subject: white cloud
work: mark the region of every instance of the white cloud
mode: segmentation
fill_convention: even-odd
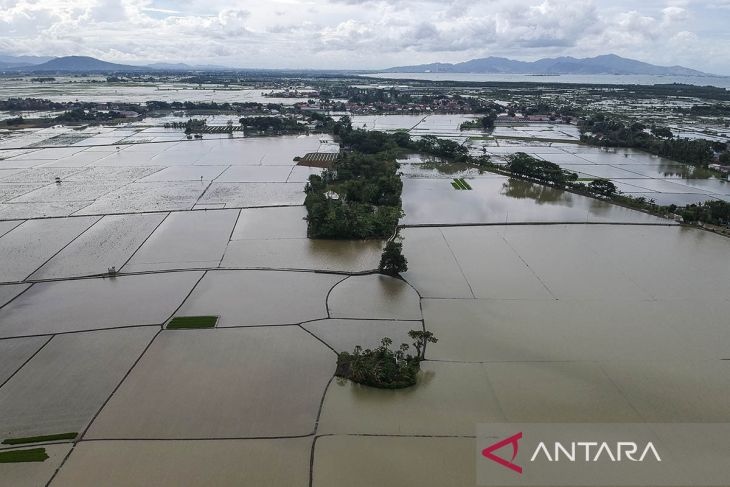
[[[728,0],[648,0],[643,2],[596,0],[312,0],[227,1],[217,0],[0,0],[0,50],[10,54],[64,55],[90,55],[118,62],[177,61],[265,67],[372,68],[427,62],[456,62],[492,54],[527,60],[556,55],[591,56],[610,52],[651,62],[686,65],[694,68],[730,73],[730,50],[726,28]]]

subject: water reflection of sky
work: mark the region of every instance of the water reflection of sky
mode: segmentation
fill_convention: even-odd
[[[640,223],[665,222],[654,217],[595,199],[528,182],[502,177],[469,179],[472,191],[454,189],[447,179],[404,179],[403,204],[406,215],[401,222],[407,225],[444,224],[468,224],[547,222],[625,222]]]

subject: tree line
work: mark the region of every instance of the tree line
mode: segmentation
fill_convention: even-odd
[[[675,138],[670,129],[663,127],[650,127],[638,122],[628,125],[619,120],[606,117],[603,113],[595,115],[579,120],[578,127],[581,133],[581,142],[591,145],[606,147],[617,147],[636,148],[657,155],[692,165],[704,167],[713,162],[716,152],[723,152],[728,150],[726,144],[699,139]]]

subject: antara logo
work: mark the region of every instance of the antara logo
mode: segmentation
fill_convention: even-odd
[[[513,463],[518,453],[519,447],[519,440],[521,440],[523,436],[522,432],[519,433],[494,444],[482,450],[482,455],[491,460],[520,474],[522,474],[523,470],[522,467]],[[502,448],[510,444],[512,445],[512,456],[510,462],[504,459],[491,453]]]
[[[565,444],[558,442],[554,443],[552,449],[548,448],[545,442],[540,442],[536,447],[530,458],[529,462],[533,462],[541,457],[550,462],[566,461],[571,462],[597,462],[602,459],[614,462],[628,461],[637,462],[643,462],[647,457],[651,457],[658,462],[662,461],[653,443],[649,441],[641,450],[637,443],[628,441],[611,444],[604,442],[583,441]],[[519,450],[519,441],[524,438],[522,432],[500,441],[482,450],[481,455],[519,474],[523,474],[523,468],[514,462]],[[512,455],[510,461],[493,453],[509,445],[512,447]]]

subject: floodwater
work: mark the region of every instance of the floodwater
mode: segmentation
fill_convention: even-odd
[[[317,441],[313,469],[314,485],[318,487],[337,487],[345,485],[352,487],[370,487],[375,485],[386,487],[398,487],[404,482],[422,486],[476,486],[476,470],[474,462],[477,441],[471,438],[408,437],[380,436],[333,436],[321,438]]]
[[[171,439],[199,438],[203,439],[307,435],[313,431],[322,394],[334,370],[334,355],[321,343],[299,327],[260,327],[231,329],[164,331],[153,343],[149,351],[102,411],[88,433],[90,438]],[[205,410],[212,414],[201,414]]]
[[[417,387],[397,390],[384,390],[365,387],[348,381],[334,381],[328,390],[322,410],[319,432],[323,434],[388,434],[396,431],[400,434],[413,435],[473,435],[476,423],[501,422],[505,419],[495,395],[490,386],[486,366],[482,364],[456,364],[427,362],[422,365]]]
[[[8,379],[50,339],[47,337],[26,337],[28,338],[9,339],[0,341],[0,385]]]
[[[0,79],[0,90],[6,97],[32,97],[46,99],[56,102],[74,102],[79,101],[105,103],[111,102],[120,103],[141,103],[149,101],[184,102],[188,101],[199,102],[233,102],[240,103],[253,102],[258,103],[293,104],[307,101],[307,98],[276,98],[262,95],[271,91],[266,89],[254,89],[245,86],[201,85],[195,83],[169,82],[144,82],[106,83],[103,78],[98,78],[96,83],[93,78],[82,79],[70,77],[58,77],[54,83],[35,83],[26,78],[20,80]]]
[[[0,437],[4,438],[33,436],[82,431],[154,336],[157,330],[150,328],[134,328],[128,329],[100,331],[82,334],[57,335],[34,357],[33,361],[21,370],[0,389],[0,417],[4,418],[0,426]]]
[[[231,240],[264,239],[284,239],[288,238],[301,239],[307,237],[307,224],[305,220],[307,213],[306,208],[300,207],[242,209]]]
[[[356,346],[361,346],[363,350],[368,349],[374,349],[380,346],[382,338],[388,337],[392,340],[394,348],[398,348],[403,343],[412,344],[413,340],[408,337],[408,331],[420,328],[420,324],[409,321],[366,320],[348,319],[328,319],[305,323],[302,326],[334,349],[339,352],[352,352]]]
[[[225,268],[262,268],[285,269],[303,269],[348,272],[358,272],[373,271],[377,269],[382,255],[383,242],[378,240],[356,241],[332,240],[311,240],[306,238],[294,239],[283,239],[257,240],[249,239],[233,241],[228,244],[221,266]]]
[[[22,281],[34,272],[50,258],[97,221],[98,217],[85,217],[48,220],[27,221],[6,234],[0,238],[0,282]]]
[[[327,304],[332,318],[357,318],[389,320],[421,320],[419,297],[415,290],[404,281],[383,275],[375,274],[374,275],[356,276],[349,277],[334,287],[328,297]]]
[[[0,338],[22,336],[59,333],[138,325],[162,325],[180,305],[201,276],[202,272],[178,272],[176,273],[143,275],[112,278],[75,280],[34,284],[31,288],[0,310]]]
[[[311,320],[328,318],[326,296],[332,287],[344,278],[344,276],[301,272],[263,271],[226,271],[209,271],[182,307],[176,312],[176,316],[192,316],[215,315],[219,316],[218,327],[296,324]]]
[[[331,152],[340,150],[328,137],[312,136],[257,137],[243,138],[212,138],[191,141],[178,139],[155,142],[157,131],[169,135],[169,129],[150,128],[140,129],[98,127],[75,146],[3,151],[0,163],[0,220],[11,219],[68,216],[75,214],[95,215],[188,210],[194,208],[230,208],[302,205],[304,200],[303,188],[309,175],[319,173],[320,169],[296,166],[294,158],[312,152]],[[42,144],[74,136],[65,129],[42,129],[28,132],[34,137],[10,139],[15,145]]]
[[[48,445],[44,447],[49,458],[43,462],[14,463],[0,464],[0,475],[4,481],[9,485],[27,485],[31,486],[46,485],[67,456],[72,447],[70,444],[57,444],[53,445]]]
[[[294,166],[293,156],[335,148],[316,137],[180,140],[180,132],[137,124],[122,128],[95,128],[81,137],[56,129],[31,132],[1,142],[2,147],[34,145],[31,149],[0,151],[0,200],[0,219],[89,212],[96,216],[0,222],[0,383],[15,374],[0,390],[1,435],[81,431],[101,408],[84,441],[77,444],[54,480],[54,485],[196,485],[207,481],[255,485],[308,486],[311,473],[314,486],[371,485],[474,485],[474,423],[485,421],[730,421],[727,317],[730,311],[728,239],[599,201],[469,168],[410,157],[403,161],[405,228],[401,230],[410,269],[399,279],[368,273],[348,277],[346,271],[370,271],[378,265],[382,243],[307,240],[303,189],[305,177],[316,169]],[[468,141],[477,154],[483,145],[496,161],[519,149],[574,169],[584,177],[611,176],[622,190],[664,198],[723,197],[727,183],[675,163],[634,151],[610,152],[573,143],[557,144],[544,140],[557,126],[514,130],[543,140],[480,139]],[[375,390],[333,378],[337,351],[376,347],[384,336],[409,344],[408,331],[425,327],[440,340],[430,346],[416,387],[397,391]],[[444,133],[459,141],[475,134],[459,134],[460,115],[373,119],[376,127],[412,124],[412,133]],[[0,466],[0,478],[45,484],[70,448],[68,444],[48,447],[51,459],[41,464]],[[218,315],[217,328],[202,330],[161,330],[172,316]],[[135,274],[106,278],[72,278],[101,271],[112,265]],[[454,177],[467,177],[473,191],[455,191],[449,182]],[[51,277],[59,282],[9,283]],[[64,176],[60,188],[52,181],[56,173]]]
[[[197,486],[202,485],[253,485],[277,487],[307,487],[311,444],[311,438],[286,439],[163,441],[99,441],[78,444],[64,466],[63,470],[54,481],[54,486],[104,485],[108,487],[145,487],[151,485]]]
[[[3,306],[29,287],[30,287],[30,284],[7,284],[5,285],[0,285],[0,306]]]
[[[467,179],[473,190],[455,190],[447,179],[403,179],[403,207],[406,214],[401,223],[407,225],[440,224],[519,223],[554,222],[607,222],[658,223],[667,221],[646,214],[616,206],[607,202],[520,180],[505,178],[481,178]]]
[[[166,214],[162,213],[155,214],[119,215],[111,215],[105,216],[80,236],[43,265],[39,270],[28,278],[33,280],[83,276],[105,274],[109,268],[113,267],[119,270],[165,218]]]
[[[620,191],[635,197],[643,197],[663,205],[675,204],[680,205],[716,200],[730,200],[730,185],[725,180],[717,179],[709,172],[692,166],[632,149],[606,149],[580,145],[578,128],[574,125],[558,123],[516,123],[512,125],[499,125],[489,134],[472,131],[459,131],[460,124],[474,117],[467,115],[360,115],[352,117],[354,126],[371,130],[408,130],[413,135],[435,135],[452,138],[468,146],[473,156],[490,155],[495,163],[505,163],[507,155],[523,152],[557,164],[585,179],[608,178],[614,181]],[[407,178],[454,178],[487,176],[476,169],[453,164],[431,164],[417,165],[422,161],[405,160],[400,170]]]
[[[200,204],[223,204],[227,207],[241,208],[273,206],[302,205],[305,199],[304,186],[300,183],[221,183],[213,182],[199,201]]]
[[[134,272],[154,270],[202,268],[217,267],[224,253],[240,210],[222,210],[220,211],[202,211],[182,212],[169,214],[157,229],[134,254],[122,269],[125,272]]]
[[[81,210],[78,214],[94,215],[99,214],[127,213],[145,211],[157,211],[190,210],[205,191],[208,183],[201,181],[195,182],[168,182],[132,183],[112,192],[106,194]]]

